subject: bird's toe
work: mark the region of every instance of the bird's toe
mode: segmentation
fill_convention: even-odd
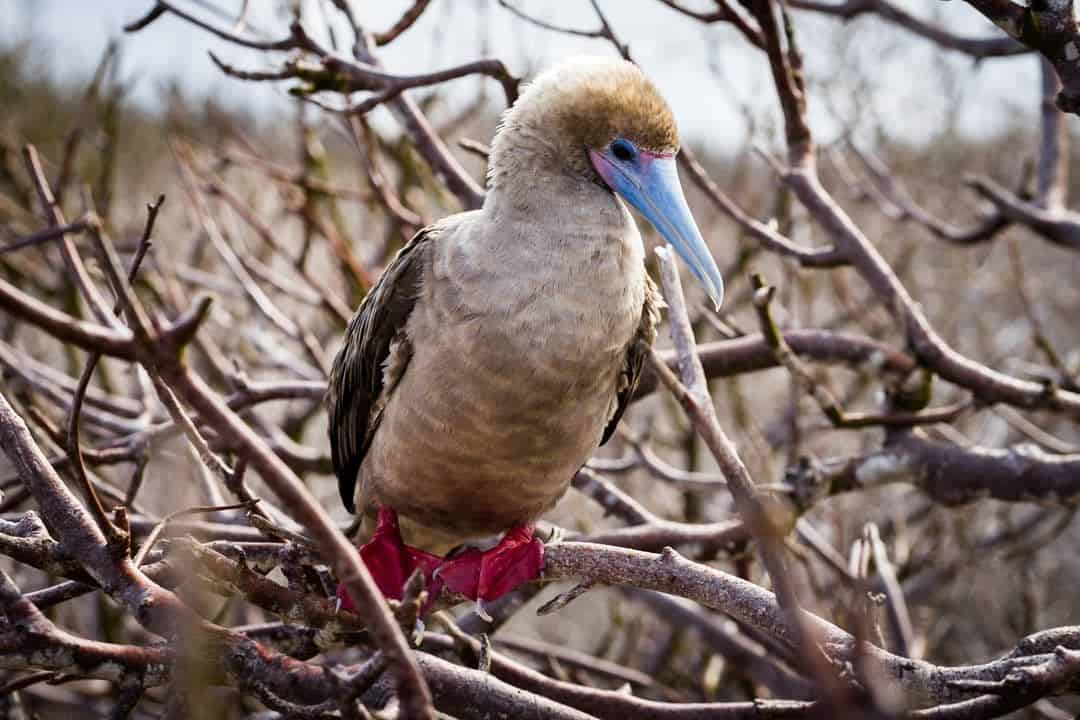
[[[471,599],[476,599],[483,559],[485,553],[477,549],[471,548],[459,553],[452,558],[442,562],[434,572],[435,581],[441,583],[450,590]]]
[[[358,549],[360,556],[382,594],[389,599],[401,600],[405,585],[416,568],[423,572],[431,604],[438,595],[433,571],[443,562],[439,557],[404,544],[395,515],[392,510],[382,509],[379,513],[378,527],[370,540]],[[348,610],[355,610],[355,606],[342,585],[338,588],[338,597],[342,607]]]
[[[477,598],[484,601],[496,600],[512,591],[521,585],[537,579],[541,576],[543,567],[544,545],[540,539],[532,537],[531,532],[524,536],[512,537],[513,531],[500,544],[487,553],[483,560],[478,583]]]

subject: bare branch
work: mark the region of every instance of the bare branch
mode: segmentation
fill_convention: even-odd
[[[943,48],[963,53],[979,59],[1011,56],[1030,52],[1029,48],[1011,38],[972,38],[958,35],[948,31],[931,21],[924,20],[908,12],[890,0],[842,0],[838,2],[826,0],[789,0],[790,6],[797,9],[837,16],[847,21],[864,14],[873,14],[920,37],[924,38]]]
[[[795,650],[793,639],[788,633],[783,611],[771,593],[749,582],[710,567],[690,562],[670,549],[658,555],[583,543],[562,543],[549,546],[545,558],[545,576],[553,579],[562,577],[587,578],[597,582],[654,590],[690,599],[706,607],[726,613],[740,622]],[[976,680],[1000,681],[1019,668],[1046,662],[1054,651],[1027,639],[1018,644],[1022,650],[990,663],[951,668],[893,655],[876,647],[859,643],[843,630],[809,613],[800,612],[809,636],[833,662],[854,661],[856,654],[885,682],[899,688],[920,707],[964,700],[963,681]],[[1024,697],[1024,705],[1052,692],[1051,688],[1041,688],[1035,697]],[[1070,678],[1080,674],[1080,668],[1070,668]]]
[[[835,492],[899,482],[915,484],[941,504],[958,505],[987,497],[1009,502],[1039,502],[1070,505],[1080,493],[1080,455],[1057,455],[1045,453],[1033,445],[1021,445],[1005,448],[965,447],[933,442],[914,432],[897,432],[881,450],[859,458],[827,463],[833,467],[825,471]]]
[[[72,239],[65,233],[61,233],[60,246],[67,269],[98,321],[108,327],[116,327],[118,323],[114,315],[108,311],[108,307],[103,297],[89,276]],[[46,178],[36,148],[30,145],[23,148],[24,161],[36,189],[41,206],[47,220],[54,229],[63,227],[67,225]]]
[[[1080,27],[1075,16],[1073,0],[1048,0],[1024,6],[1010,0],[964,0],[971,6],[1013,38],[1028,47],[1039,52],[1053,65],[1062,83],[1062,88],[1056,99],[1057,106],[1064,112],[1075,114],[1080,113],[1080,68],[1076,62],[1080,57]]]
[[[989,178],[981,177],[968,178],[968,184],[996,207],[1002,216],[1012,222],[1026,226],[1052,243],[1073,250],[1080,249],[1080,214],[1060,209],[1047,209],[1038,202],[1030,202],[1020,198]]]
[[[667,388],[685,409],[696,430],[702,437],[720,467],[739,513],[751,535],[760,543],[764,562],[787,618],[787,630],[796,648],[809,652],[800,615],[800,605],[786,565],[781,538],[784,532],[770,516],[755,489],[749,473],[739,457],[733,444],[720,427],[709,392],[704,371],[696,352],[696,344],[683,297],[678,274],[670,248],[658,248],[656,252],[660,260],[663,285],[670,312],[672,339],[676,349],[680,374],[685,384],[680,384],[668,367],[659,361],[654,351],[650,352],[651,365]]]
[[[63,225],[50,227],[21,238],[17,238],[10,243],[0,247],[0,254],[15,252],[22,249],[61,239],[68,234],[77,234],[87,230],[89,217],[83,217]]]
[[[384,32],[373,34],[376,45],[381,46],[388,45],[412,26],[419,19],[430,3],[430,0],[414,0],[413,5],[405,11],[401,17],[391,28]]]
[[[751,284],[754,290],[753,303],[766,341],[775,353],[778,364],[786,367],[803,391],[813,398],[835,428],[854,428],[878,425],[904,427],[923,424],[933,424],[952,421],[972,407],[970,402],[962,401],[946,407],[919,410],[912,412],[895,412],[884,414],[847,413],[826,385],[817,381],[786,343],[783,336],[772,317],[769,308],[775,293],[775,287],[766,285],[762,276],[756,273],[751,278]]]
[[[916,203],[902,183],[893,176],[883,162],[870,152],[851,144],[852,150],[870,173],[876,188],[887,201],[895,206],[896,212],[895,218],[900,221],[912,221],[925,228],[936,237],[952,244],[965,246],[980,244],[994,239],[1010,225],[1009,219],[1002,215],[1000,211],[988,214],[970,227],[960,227],[936,217]]]
[[[517,7],[508,0],[498,0],[499,5],[507,10],[515,16],[530,24],[543,29],[552,31],[563,34],[587,38],[600,38],[602,39],[606,37],[603,28],[596,30],[582,30],[565,27],[549,23],[526,13]]]

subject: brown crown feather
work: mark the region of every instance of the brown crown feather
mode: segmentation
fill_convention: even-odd
[[[679,146],[675,117],[660,92],[637,66],[622,59],[592,56],[581,56],[566,60],[544,71],[530,84],[504,119],[504,126],[520,125],[533,128],[559,144],[598,149],[617,137],[623,137],[641,148],[655,152],[674,152]]]
[[[601,149],[617,137],[622,137],[649,151],[668,153],[678,151],[679,145],[677,127],[670,108],[657,88],[636,65],[621,59],[593,56],[580,56],[563,61],[539,74],[504,116],[493,145],[492,177],[498,177],[497,166],[519,154],[510,147],[521,147],[521,143],[531,144],[529,136],[540,136],[550,155],[533,147],[532,163],[543,157],[565,170],[598,181],[585,149]]]
[[[566,73],[568,80],[561,88],[560,98],[552,107],[551,122],[564,134],[591,148],[600,148],[620,135],[644,149],[659,152],[674,152],[680,145],[674,117],[667,103],[654,84],[633,63],[619,60],[608,63],[587,62],[592,68],[580,70],[580,74]]]

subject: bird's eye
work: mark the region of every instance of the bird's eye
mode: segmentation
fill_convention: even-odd
[[[611,151],[615,158],[623,162],[628,162],[633,160],[636,155],[636,148],[629,142],[623,139],[616,139],[611,145]]]

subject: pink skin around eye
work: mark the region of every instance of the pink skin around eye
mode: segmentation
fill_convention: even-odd
[[[609,188],[613,186],[614,175],[616,171],[613,163],[602,153],[590,148],[589,153],[591,162],[594,168],[608,186]]]
[[[615,188],[614,178],[617,171],[615,163],[604,153],[590,148],[589,155],[593,167],[609,187]],[[667,152],[656,152],[648,150],[639,150],[639,174],[644,175],[653,160],[673,157],[675,153]]]

